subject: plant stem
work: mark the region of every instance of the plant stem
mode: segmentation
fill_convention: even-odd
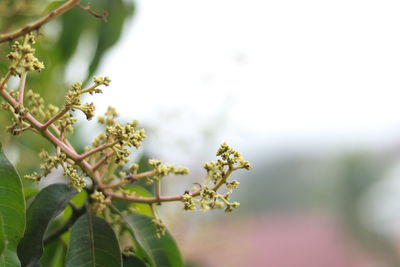
[[[27,73],[28,72],[23,72],[20,79],[19,90],[18,88],[19,93],[18,98],[18,104],[23,105],[24,96],[25,88]]]
[[[94,148],[93,149],[82,154],[78,156],[78,160],[82,160],[96,153],[113,146],[118,142],[116,140],[115,142],[103,144]]]
[[[65,107],[64,108],[51,118],[45,123],[42,125],[42,129],[46,129],[53,123],[59,119],[69,111],[69,109]]]
[[[92,166],[92,171],[95,171],[110,158],[114,153],[114,152],[115,151],[111,152],[103,157],[103,158],[99,160],[93,165]]]

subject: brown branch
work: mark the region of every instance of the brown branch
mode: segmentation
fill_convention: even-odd
[[[25,119],[31,124],[33,128],[37,129],[43,137],[47,138],[50,141],[55,145],[60,147],[68,156],[74,160],[77,160],[79,157],[79,155],[63,142],[58,138],[51,133],[48,129],[43,130],[42,128],[43,124],[38,121],[33,115],[28,112],[24,116]],[[3,97],[14,109],[18,107],[18,103],[16,99],[15,99],[5,90],[0,90],[0,93]]]
[[[106,189],[117,188],[124,185],[124,184],[136,182],[139,179],[137,179],[132,176],[126,176],[117,183],[111,184],[104,184],[98,187],[101,189]]]
[[[120,182],[113,184],[104,184],[100,186],[98,187],[102,189],[107,189],[116,188],[125,184],[135,182],[140,179],[146,178],[155,174],[155,170],[152,170],[148,171],[137,174],[130,175],[123,178]],[[92,167],[94,168],[98,163]],[[100,159],[99,163],[101,161]]]
[[[107,18],[109,14],[107,11],[105,11],[101,14],[97,13],[92,10],[91,9],[90,3],[86,6],[79,5],[79,9],[80,8],[85,11],[86,11],[93,16],[100,19],[104,22],[107,22]]]
[[[52,117],[46,122],[42,125],[42,129],[46,129],[52,124],[66,114],[69,110],[69,109],[64,107],[64,108]]]
[[[157,204],[160,205],[161,205],[160,198],[161,200],[161,178],[159,178],[161,177],[157,178],[155,186],[155,195],[157,200]]]
[[[138,179],[146,178],[155,174],[155,170],[151,170],[149,171],[148,171],[137,174],[132,175],[133,178]]]
[[[180,201],[182,201],[182,195],[164,196],[147,197],[143,197],[132,195],[126,195],[104,190],[106,191],[103,191],[106,196],[131,202],[142,203],[147,203],[149,204],[165,202]],[[226,172],[223,177],[211,190],[215,191],[216,192],[226,181],[233,171],[238,169],[234,167],[230,167]],[[199,196],[201,192],[201,189],[199,189],[193,192],[188,192],[188,195],[189,194],[193,197]]]
[[[0,43],[6,42],[22,36],[33,31],[38,29],[45,24],[51,20],[59,16],[79,4],[80,0],[69,0],[62,5],[50,12],[45,16],[13,32],[8,33],[0,35]]]
[[[92,171],[95,171],[110,158],[114,153],[114,151],[111,152],[106,155],[101,159],[96,162],[96,163],[92,165]]]
[[[142,203],[146,203],[150,204],[153,203],[164,202],[181,201],[182,199],[182,195],[169,196],[161,197],[158,199],[155,197],[144,197],[129,195],[125,195],[113,192],[111,192],[105,191],[104,194],[112,198],[119,199],[131,202]],[[195,194],[191,193],[192,196],[196,196],[200,194],[200,192],[199,192]]]
[[[78,157],[78,160],[82,160],[94,154],[104,150],[108,148],[113,146],[119,142],[115,141],[111,143],[106,143],[98,146],[82,154]]]

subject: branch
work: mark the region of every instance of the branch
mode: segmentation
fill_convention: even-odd
[[[110,158],[114,153],[114,151],[111,152],[103,157],[102,159],[98,160],[98,162],[96,162],[96,163],[92,165],[92,171],[95,171]]]
[[[148,204],[165,202],[180,201],[182,200],[182,195],[166,196],[161,196],[157,195],[156,197],[143,197],[131,195],[126,195],[118,193],[107,191],[103,191],[104,194],[112,198],[120,199],[123,200],[131,202],[142,203],[148,203]],[[227,170],[227,171],[223,177],[211,190],[212,190],[216,192],[226,181],[233,171],[237,169],[237,168],[232,167]],[[187,193],[189,194],[193,197],[199,196],[201,192],[201,189],[191,192]]]
[[[29,24],[14,32],[12,32],[0,35],[0,43],[6,42],[22,36],[28,33],[38,29],[45,24],[51,20],[59,16],[79,4],[80,0],[69,0],[62,5],[50,12],[45,16]]]
[[[115,141],[111,143],[106,143],[96,147],[91,150],[84,153],[79,156],[78,160],[82,160],[96,153],[113,146],[119,142],[117,141]]]
[[[169,196],[161,197],[159,199],[156,197],[144,197],[129,195],[125,195],[113,192],[104,191],[103,193],[107,196],[111,197],[112,198],[119,199],[131,202],[140,203],[145,203],[149,204],[163,202],[181,201],[182,197],[182,195]],[[195,193],[189,193],[193,196],[196,196],[200,194],[200,191],[196,191]]]
[[[104,184],[99,186],[100,189],[106,189],[117,188],[127,183],[132,183],[137,181],[139,179],[137,179],[130,175],[131,176],[127,176],[122,179],[118,183],[110,184]]]
[[[59,119],[69,111],[70,110],[64,107],[62,110],[61,110],[55,115],[51,118],[45,123],[42,125],[42,129],[46,129],[53,123]]]
[[[103,14],[101,14],[97,13],[92,10],[91,9],[90,3],[86,6],[79,5],[79,9],[80,8],[85,11],[86,11],[93,16],[100,19],[104,22],[107,22],[107,18],[109,14],[108,13],[107,11],[104,11]]]
[[[156,199],[158,200],[157,204],[160,205],[161,205],[161,202],[159,201],[161,197],[161,178],[157,178],[156,180],[155,189]]]
[[[135,182],[140,179],[146,178],[155,174],[155,170],[152,170],[148,171],[137,174],[130,175],[123,178],[120,182],[113,184],[104,184],[99,186],[100,189],[107,189],[116,188],[121,186],[127,183],[131,183]],[[94,168],[98,163],[92,167]],[[103,157],[102,161],[104,159]],[[99,163],[101,161],[100,159]],[[160,192],[159,189],[158,192]]]
[[[132,178],[139,179],[146,178],[151,176],[155,174],[156,173],[155,170],[152,170],[148,171],[137,174],[131,175],[134,177]]]
[[[33,115],[28,112],[24,116],[25,119],[28,120],[32,127],[39,131],[42,136],[46,138],[50,141],[55,145],[60,147],[69,157],[75,160],[77,160],[79,156],[78,154],[63,142],[46,129],[44,131],[42,128],[43,124],[38,121]],[[16,99],[15,99],[5,90],[0,90],[0,93],[3,97],[14,109],[18,107],[18,103]]]

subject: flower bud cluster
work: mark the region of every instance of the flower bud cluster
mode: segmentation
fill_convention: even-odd
[[[126,148],[131,147],[139,148],[142,142],[146,137],[144,129],[137,129],[137,121],[123,125],[116,122],[113,126],[107,126],[106,131],[106,138],[108,142],[115,145],[111,147],[115,154],[115,162],[118,164],[123,164],[128,162],[128,158],[131,152]]]
[[[103,193],[96,190],[95,192],[90,195],[90,197],[92,201],[90,207],[91,207],[91,211],[96,214],[101,214],[107,207],[107,206],[110,202],[110,200],[105,197]]]
[[[239,169],[250,169],[251,167],[248,161],[244,160],[241,154],[231,148],[225,143],[223,143],[218,150],[216,155],[220,158],[215,162],[205,163],[204,167],[207,173],[207,178],[200,191],[200,199],[197,199],[189,193],[184,194],[181,199],[184,204],[184,210],[195,210],[198,203],[203,211],[218,208],[225,208],[225,212],[230,212],[241,204],[237,202],[230,202],[230,196],[233,190],[238,188],[239,182],[235,180],[227,181],[232,172]],[[228,192],[223,195],[217,192],[223,184]]]
[[[69,164],[67,164],[64,169],[64,176],[69,177],[70,179],[69,184],[79,192],[83,191],[82,190],[86,185],[85,179],[83,177],[79,176],[77,170],[73,165]]]
[[[96,76],[95,78],[94,76],[94,80],[93,78],[95,85],[96,83],[96,86],[102,85],[109,86],[109,85],[111,81],[109,77],[108,76],[102,77]]]
[[[68,134],[72,133],[74,129],[73,126],[77,121],[77,119],[73,117],[73,115],[69,112],[65,114],[58,120],[57,124],[59,131],[65,135]]]
[[[60,153],[59,155],[54,156],[50,156],[48,152],[44,150],[39,154],[39,156],[42,161],[42,162],[40,165],[40,169],[43,170],[43,177],[45,177],[50,173],[53,168],[57,168],[57,167],[65,162],[67,158],[65,154],[64,153]]]
[[[34,55],[35,49],[31,45],[35,43],[34,36],[33,34],[30,34],[25,37],[24,43],[22,44],[17,41],[11,47],[12,51],[6,56],[12,63],[9,69],[11,75],[16,76],[21,76],[23,72],[36,71],[40,72],[44,68],[44,64],[37,59]]]
[[[108,86],[111,81],[108,77],[95,77],[93,80],[95,84],[90,87],[82,90],[82,82],[75,82],[67,93],[65,99],[65,106],[66,110],[73,110],[77,109],[82,111],[86,116],[87,120],[91,120],[94,116],[95,107],[93,103],[84,103],[83,106],[81,101],[80,96],[85,93],[93,94],[96,93],[102,93],[102,90],[97,86],[104,85]]]
[[[100,124],[104,124],[107,126],[113,126],[115,123],[115,118],[118,117],[119,114],[117,113],[115,108],[110,106],[107,109],[107,110],[104,115],[105,116],[98,116],[98,121]],[[137,126],[137,121],[135,121],[135,122]]]
[[[39,155],[40,158],[42,162],[40,165],[40,168],[42,171],[41,175],[36,172],[35,172],[29,175],[27,175],[23,176],[28,179],[31,179],[36,181],[40,181],[42,177],[46,177],[49,173],[50,174],[52,169],[57,167],[67,161],[67,156],[63,153],[58,153],[60,154],[54,156],[50,156],[48,152],[44,150],[42,150]]]
[[[20,134],[25,130],[29,128],[29,124],[25,123],[23,119],[27,111],[22,105],[17,106],[19,107],[14,108],[10,105],[8,104],[4,104],[0,107],[4,110],[6,110],[12,112],[14,116],[12,119],[12,123],[6,127],[7,132],[15,136]]]
[[[27,102],[27,106],[31,114],[35,116],[42,115],[44,114],[44,99],[38,93],[34,93],[32,90],[28,90],[26,94]]]
[[[154,218],[153,217],[152,222],[155,227],[156,231],[156,237],[159,238],[165,234],[166,232],[166,227],[164,223],[158,218]]]
[[[189,172],[188,168],[179,166],[176,166],[172,164],[162,164],[162,161],[154,159],[149,159],[148,164],[152,167],[155,172],[154,177],[155,179],[159,180],[163,177],[170,175],[168,174],[183,175],[187,175]]]
[[[184,204],[184,210],[196,210],[195,200],[193,196],[192,196],[188,193],[186,193],[182,195],[182,201]]]

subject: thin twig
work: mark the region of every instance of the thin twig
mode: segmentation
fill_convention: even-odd
[[[100,19],[104,22],[107,22],[107,18],[109,14],[107,11],[105,11],[101,14],[97,13],[92,10],[91,11],[91,7],[90,2],[87,6],[79,5],[79,9],[80,8],[85,11],[86,11],[93,16]]]
[[[182,195],[169,196],[149,197],[143,197],[132,195],[126,195],[118,193],[108,191],[104,191],[104,194],[112,198],[114,198],[132,202],[143,203],[149,203],[147,204],[156,203],[167,202],[178,201],[182,201]],[[232,167],[226,172],[221,180],[212,188],[210,189],[216,192],[226,181],[231,174],[231,173],[236,169]],[[199,196],[201,192],[201,189],[199,189],[193,192],[189,192],[188,194],[193,197]]]
[[[122,179],[118,183],[110,184],[104,184],[98,187],[101,189],[106,189],[117,188],[123,186],[124,184],[136,182],[139,179],[137,179],[130,175],[131,176],[127,176]]]
[[[96,153],[104,150],[108,148],[113,146],[119,142],[117,141],[110,143],[106,143],[96,147],[91,150],[84,153],[79,156],[78,160],[82,160]]]
[[[148,171],[137,174],[131,175],[136,179],[140,179],[149,177],[155,174],[155,170],[151,170],[149,171]]]
[[[69,110],[69,109],[64,107],[64,108],[51,118],[45,123],[42,125],[42,129],[46,129],[52,124],[66,114]]]
[[[106,155],[101,159],[93,165],[92,166],[92,171],[95,171],[110,158],[114,153],[114,151],[111,152]]]
[[[161,202],[159,201],[161,197],[161,178],[157,178],[155,186],[155,192],[157,201],[158,200],[157,204],[160,205],[161,205]]]

